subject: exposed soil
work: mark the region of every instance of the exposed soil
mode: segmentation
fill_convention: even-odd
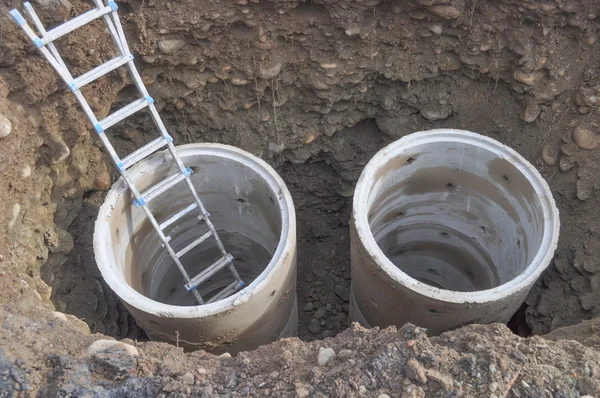
[[[146,0],[119,2],[121,15],[136,63],[176,143],[207,141],[236,145],[267,160],[281,173],[294,198],[298,220],[298,289],[301,339],[309,341],[334,336],[347,328],[348,292],[350,282],[348,225],[353,187],[368,159],[385,144],[411,132],[440,127],[461,128],[485,134],[514,148],[539,169],[550,185],[561,214],[561,236],[555,260],[533,288],[512,329],[519,333],[578,339],[591,349],[573,342],[514,337],[505,326],[471,326],[430,340],[408,325],[400,331],[349,330],[334,339],[308,343],[289,339],[228,360],[203,353],[185,354],[165,344],[139,343],[139,356],[101,350],[86,356],[85,349],[94,339],[88,330],[114,337],[144,340],[145,335],[101,278],[94,261],[91,242],[96,212],[117,174],[70,92],[5,12],[20,2],[0,0],[0,117],[11,121],[10,135],[0,138],[0,301],[3,324],[0,363],[4,377],[0,395],[28,387],[32,394],[113,395],[199,394],[212,395],[290,395],[431,396],[561,396],[600,395],[600,371],[596,323],[559,333],[559,329],[600,315],[600,54],[597,47],[600,5],[590,1],[505,1],[421,0],[403,2],[372,0],[260,1],[256,0],[159,2]],[[58,47],[76,76],[116,54],[98,22],[62,38]],[[135,99],[129,77],[115,72],[82,90],[100,118]],[[128,153],[150,140],[154,132],[143,115],[111,130],[118,153]],[[46,1],[33,2],[46,26],[52,26],[90,8],[88,1]],[[316,364],[320,346],[332,347],[337,355],[324,369]]]

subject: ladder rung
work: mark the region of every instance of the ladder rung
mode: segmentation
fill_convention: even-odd
[[[216,261],[206,269],[192,279],[185,287],[189,291],[194,290],[197,286],[216,273],[225,266],[230,263],[234,258],[230,253]]]
[[[116,57],[104,63],[80,76],[75,79],[70,85],[71,90],[78,89],[91,82],[101,77],[123,65],[133,59],[133,55],[129,54],[130,55]]]
[[[159,225],[160,229],[163,230],[190,212],[198,207],[197,202],[196,204],[195,202],[190,205],[176,213],[165,221]]]
[[[237,282],[239,281],[235,281],[233,282],[218,293],[205,303],[207,304],[220,300],[227,297],[232,294],[236,291],[241,287],[243,286],[243,283]]]
[[[172,138],[169,136],[165,137],[160,137],[154,140],[125,157],[122,161],[118,166],[121,171],[125,170],[141,160],[145,158],[165,146],[170,142],[172,142]]]
[[[121,121],[127,117],[140,110],[152,103],[151,98],[140,98],[115,112],[111,114],[101,121],[95,126],[96,132],[101,132]]]
[[[43,45],[45,45],[83,26],[96,19],[113,11],[110,5],[102,8],[96,8],[80,15],[69,21],[64,23],[49,31],[42,38]]]
[[[212,231],[208,231],[197,239],[192,242],[184,248],[178,252],[176,254],[178,258],[180,258],[194,248],[207,239],[212,235]]]
[[[150,188],[142,194],[140,200],[136,199],[133,201],[135,206],[137,207],[145,205],[153,199],[162,193],[166,191],[190,175],[192,171],[188,166],[184,172],[179,172],[174,174],[157,184]]]

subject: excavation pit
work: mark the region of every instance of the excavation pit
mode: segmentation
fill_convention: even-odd
[[[559,225],[558,213],[548,186],[536,170],[513,150],[491,139],[467,131],[443,129],[411,134],[389,145],[378,153],[365,168],[355,191],[352,230],[352,286],[351,317],[369,326],[402,325],[408,321],[427,328],[434,333],[469,323],[507,322],[523,302],[534,282],[549,264],[557,245]]]
[[[235,265],[246,287],[228,298],[200,306],[196,303],[193,295],[185,289],[183,277],[166,251],[143,211],[133,206],[131,193],[122,180],[118,180],[108,194],[99,212],[94,235],[94,248],[99,269],[106,282],[120,298],[151,339],[172,342],[191,349],[202,348],[213,352],[249,350],[283,337],[297,334],[295,214],[291,197],[280,177],[263,161],[237,148],[215,144],[191,144],[178,147],[178,152],[184,163],[194,171],[191,179],[225,247],[235,258]],[[130,178],[142,192],[174,172],[175,166],[167,153],[160,153],[143,161],[131,169]],[[159,223],[193,202],[192,193],[182,182],[149,203],[149,207]],[[199,212],[191,212],[165,230],[175,251],[179,250],[207,231],[206,225],[198,220]],[[221,257],[214,240],[208,239],[181,258],[186,271],[193,277]],[[232,282],[232,275],[224,268],[200,286],[199,291],[207,300]]]

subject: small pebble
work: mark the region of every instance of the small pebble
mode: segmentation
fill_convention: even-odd
[[[591,198],[593,193],[593,186],[588,181],[579,179],[576,183],[576,197],[581,201],[585,201]]]
[[[322,336],[325,340],[325,338],[329,338],[335,336],[335,332],[333,330],[327,329],[322,332]]]
[[[346,29],[345,30],[345,34],[348,36],[355,36],[359,34],[360,34],[361,31],[359,27],[350,27]]]
[[[68,322],[66,315],[64,313],[56,311],[53,311],[51,314],[54,319],[62,320],[63,321]]]
[[[429,30],[432,32],[436,35],[441,35],[443,31],[443,27],[440,25],[436,25],[438,24],[431,26],[430,25]]]
[[[12,125],[10,121],[7,117],[2,114],[0,114],[0,139],[9,135],[12,129]]]
[[[331,348],[320,348],[318,355],[318,363],[321,367],[325,365],[332,360],[335,356],[335,351]]]
[[[181,381],[186,385],[193,385],[194,383],[194,377],[192,373],[190,372],[185,372],[187,373],[183,374],[182,379]]]
[[[276,63],[268,67],[266,67],[260,66],[258,74],[259,77],[266,80],[272,79],[277,76],[280,72],[282,67],[282,63]]]
[[[167,54],[172,54],[181,49],[186,43],[184,40],[178,39],[164,39],[166,40],[161,40],[158,44],[159,49],[162,53]]]
[[[341,358],[347,359],[348,358],[352,358],[355,354],[353,350],[347,349],[343,349],[339,352],[338,356]]]
[[[233,77],[230,81],[232,85],[239,86],[243,86],[248,84],[251,82],[248,80],[243,78]]]
[[[421,113],[422,116],[428,120],[432,121],[441,120],[445,119],[449,117],[451,113],[451,110],[443,107],[444,108],[436,109],[421,109],[420,113]]]
[[[545,143],[542,149],[542,153],[541,157],[545,164],[549,166],[553,166],[557,163],[559,154],[557,150],[553,149],[553,148],[550,143]]]
[[[304,386],[296,388],[296,394],[298,398],[304,398],[309,397],[310,393],[308,389],[305,387]]]
[[[533,86],[535,85],[537,81],[541,76],[539,73],[525,73],[520,71],[516,71],[515,70],[514,75],[515,80],[525,85],[529,86]]]
[[[320,320],[313,318],[310,322],[308,326],[308,330],[312,333],[315,334],[319,334],[321,330]]]
[[[20,213],[21,208],[20,204],[16,203],[12,206],[11,213],[11,217],[8,223],[8,227],[9,231],[13,228],[16,223],[18,217]]]
[[[31,167],[28,165],[26,165],[21,171],[20,173],[22,178],[28,178],[31,174]]]
[[[326,69],[333,69],[337,67],[337,64],[333,63],[322,63],[320,64],[321,68]]]
[[[561,156],[559,163],[559,169],[563,172],[567,172],[569,171],[577,165],[576,161],[567,156]]]
[[[132,345],[116,341],[116,340],[101,339],[93,342],[88,348],[86,352],[89,356],[102,352],[110,348],[110,347],[117,346],[128,354],[134,356],[140,355],[136,347],[132,346]]]
[[[326,307],[319,307],[314,314],[314,318],[318,319],[322,319],[323,318],[327,315],[327,311]]]
[[[600,134],[597,133],[585,127],[579,126],[573,131],[573,139],[575,143],[580,149],[589,150],[595,150],[600,148]]]
[[[529,97],[526,101],[526,106],[524,112],[521,116],[521,119],[527,123],[531,123],[535,121],[541,112],[541,108],[537,102],[533,97]]]
[[[408,378],[415,382],[423,384],[427,383],[426,371],[424,368],[417,360],[412,359],[407,362],[405,369],[405,373]]]
[[[440,4],[429,7],[429,11],[438,16],[445,19],[457,19],[462,13],[460,9],[451,5],[445,4]]]

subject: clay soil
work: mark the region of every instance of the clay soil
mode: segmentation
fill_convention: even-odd
[[[300,317],[299,338],[287,339],[232,358],[202,352],[188,353],[168,344],[151,342],[102,279],[95,263],[91,243],[96,212],[117,174],[72,95],[28,39],[5,13],[21,2],[0,0],[0,117],[10,120],[10,133],[0,139],[0,396],[308,396],[421,397],[425,396],[554,397],[600,396],[600,97],[599,4],[591,1],[341,0],[121,1],[118,8],[138,67],[176,143],[215,142],[235,145],[267,160],[282,175],[294,198],[298,222],[298,292]],[[368,159],[389,142],[412,132],[443,127],[462,128],[490,136],[514,148],[539,169],[548,182],[561,213],[561,237],[555,258],[509,325],[472,325],[431,338],[416,326],[367,330],[347,322],[350,269],[348,225],[354,185]],[[99,21],[74,32],[56,44],[76,76],[117,55]],[[124,73],[113,73],[82,90],[99,118],[136,99],[131,81]],[[115,126],[110,136],[120,154],[128,153],[152,139],[154,132],[146,115]],[[42,0],[33,3],[48,28],[90,9],[90,1]]]

